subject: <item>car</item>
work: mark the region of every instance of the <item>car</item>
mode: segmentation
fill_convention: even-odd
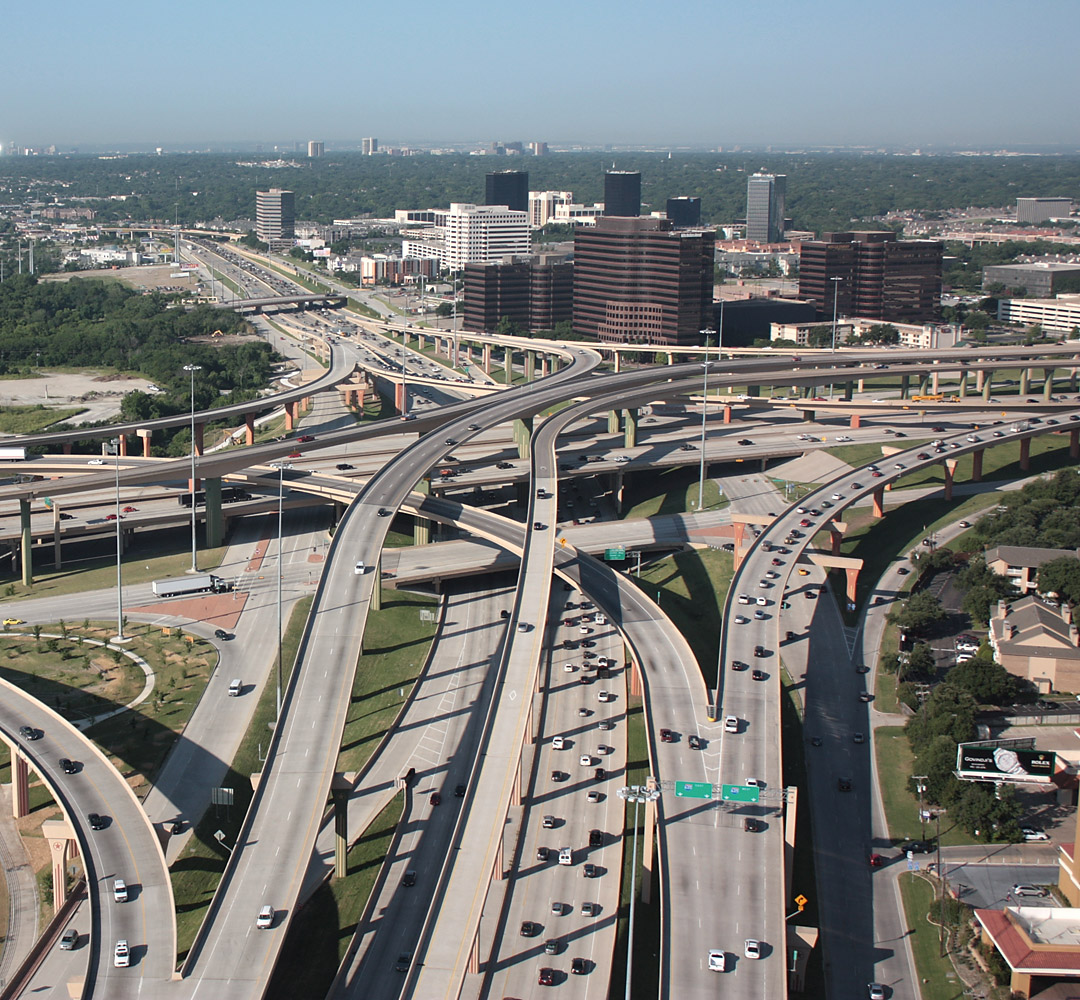
[[[441,794],[438,792],[432,792],[429,798],[430,805],[434,807],[441,805]]]
[[[611,731],[614,727],[614,721],[607,719],[599,721],[598,728],[603,731]]]
[[[445,444],[449,446],[456,444],[456,439],[452,438],[445,439]]]
[[[111,513],[107,515],[103,518],[107,521],[115,521],[121,519],[115,513]]]
[[[169,835],[179,835],[183,829],[183,819],[176,819],[168,828]]]
[[[116,942],[114,949],[114,959],[113,963],[115,968],[127,968],[130,964],[130,953],[128,943],[126,939],[121,939]]]
[[[74,519],[74,515],[62,511],[59,515],[59,520],[70,520]]]
[[[414,887],[416,883],[416,871],[408,868],[404,873],[401,880],[401,885],[404,887]]]
[[[569,775],[558,770],[551,770],[551,780],[556,783],[560,783],[566,781]]]
[[[472,423],[468,425],[467,429],[471,431],[476,431],[480,429],[480,425],[476,423]]]
[[[910,569],[904,566],[897,567],[897,574],[903,576],[909,575]]]
[[[598,781],[602,781],[606,779],[606,770],[602,767],[597,767],[594,771],[594,780]]]
[[[601,793],[595,790],[590,790],[587,794],[587,802],[592,803],[599,803],[601,800]]]
[[[857,744],[861,744],[865,742],[865,735],[861,732],[855,732],[852,737],[852,741]]]
[[[761,949],[760,942],[755,939],[747,939],[744,944],[744,956],[748,959],[761,959]]]
[[[1046,896],[1047,892],[1044,888],[1030,884],[1017,883],[1012,886],[1010,891],[1012,895],[1020,897],[1030,896],[1041,897]]]
[[[881,854],[873,853],[869,857],[869,865],[873,868],[882,867],[885,863],[885,859]]]
[[[600,690],[598,693],[598,701],[602,703],[607,703],[613,701],[613,695],[609,692],[605,690]]]
[[[599,915],[601,909],[599,903],[588,901],[582,903],[581,907],[581,911],[584,916],[595,916]]]
[[[783,565],[783,561],[777,558],[773,558],[771,561],[771,565],[779,567]]]
[[[467,789],[465,784],[459,782],[455,787],[454,796],[458,798],[462,798],[465,797]]]
[[[88,461],[86,465],[95,466],[102,466],[105,464],[104,459],[100,458],[95,458]]]
[[[592,759],[591,755],[586,754],[582,754],[579,759],[580,766],[592,766]]]
[[[354,466],[348,463],[339,463],[334,467],[340,471],[344,471],[353,470]]]
[[[514,468],[513,463],[505,461],[501,461],[496,464],[496,468],[502,470],[510,469]]]
[[[724,721],[724,732],[729,733],[738,733],[739,729],[739,719],[734,716],[727,716]]]
[[[852,787],[852,779],[849,777],[838,777],[838,790],[842,792],[850,792]]]
[[[769,617],[767,614],[759,609],[756,609],[753,616],[755,620],[765,620]]]
[[[59,946],[60,950],[64,950],[68,951],[72,950],[77,946],[79,939],[79,934],[77,930],[73,928],[67,928],[64,932],[60,939]]]
[[[812,522],[808,519],[804,518],[799,521],[800,527],[812,527]]]
[[[765,672],[759,669],[755,669],[752,673],[752,679],[755,681],[761,681],[765,680],[767,676]]]
[[[296,439],[298,443],[307,443],[315,440],[315,435],[305,434],[297,437]]]
[[[224,629],[218,628],[214,632],[214,637],[222,641],[229,641],[234,637]]]
[[[759,828],[758,822],[756,819],[749,817],[744,817],[744,832],[758,832]]]
[[[545,941],[544,950],[546,955],[557,955],[562,949],[562,944],[561,940],[552,938]]]
[[[831,500],[836,501],[840,501],[844,499],[843,495],[839,493],[833,493],[830,498]]]
[[[545,530],[546,525],[541,522],[537,521],[533,523],[533,530],[538,531]]]
[[[681,450],[686,451],[690,451],[697,450],[697,448],[694,444],[686,443],[681,446]]]
[[[666,743],[674,743],[676,739],[675,734],[670,729],[662,728],[660,731],[660,741]]]
[[[724,972],[726,968],[726,957],[725,952],[718,950],[710,950],[708,953],[708,969],[711,971]]]
[[[749,623],[750,619],[748,617],[741,615],[737,615],[734,620],[735,624],[739,624],[740,625]]]
[[[555,976],[553,968],[540,968],[538,975],[538,985],[554,985],[555,980],[554,976]]]
[[[556,817],[552,815],[548,814],[542,817],[542,827],[545,829],[551,829],[555,827],[556,823]]]
[[[1026,826],[1021,828],[1021,832],[1026,842],[1044,842],[1050,839],[1048,834],[1042,830]]]
[[[688,745],[691,749],[698,750],[702,748],[702,742],[700,737],[695,734],[690,734],[687,739]]]
[[[855,672],[858,674],[864,674],[868,673],[870,669],[868,665],[864,664],[857,664],[855,667]]]
[[[33,741],[42,737],[43,733],[32,726],[22,725],[19,729],[19,735],[24,739],[28,741]]]
[[[735,671],[742,671],[748,669],[748,664],[743,661],[739,660],[735,660],[731,662],[731,669]]]
[[[873,694],[869,692],[864,691],[859,693],[859,698],[860,702],[864,703],[868,703],[873,701]]]
[[[585,959],[580,957],[574,957],[571,961],[570,973],[576,975],[583,975],[588,973],[587,964]]]
[[[591,829],[589,836],[589,847],[601,847],[604,843],[604,836],[603,831],[596,829]]]
[[[895,431],[893,435],[897,438],[906,438],[907,434],[902,431]]]
[[[934,849],[934,845],[930,842],[922,840],[910,840],[902,843],[898,848],[905,854],[922,854],[931,853]]]
[[[298,451],[294,451],[289,453],[287,457],[291,459],[302,458],[302,453]]]
[[[738,440],[737,443],[740,446],[751,446],[754,442],[750,439],[743,438]]]
[[[404,973],[407,972],[411,964],[412,955],[411,952],[401,952],[397,958],[395,964],[395,970],[400,973]]]
[[[583,878],[591,879],[599,877],[599,871],[596,865],[589,863],[583,864]]]
[[[78,772],[78,763],[67,758],[60,758],[58,762],[61,769],[65,774],[73,774]]]
[[[882,984],[876,983],[871,983],[867,985],[868,993],[868,1000],[885,1000],[886,997],[885,988]]]
[[[768,589],[772,587],[772,583],[767,580],[759,580],[758,587],[762,589]]]
[[[587,717],[591,715],[593,711],[585,707],[579,707],[578,712],[578,717]]]
[[[754,648],[754,656],[759,658],[767,655],[767,652],[764,646],[760,645],[756,645]]]
[[[362,561],[357,561],[354,567],[354,575],[363,575],[366,570],[365,563]]]
[[[391,515],[392,511],[388,508],[384,507],[380,507],[377,513],[379,517],[386,517]]]
[[[134,506],[129,505],[122,508],[122,513],[128,513],[137,512],[138,508]]]
[[[858,482],[853,482],[850,487],[853,490],[857,490],[862,488],[861,484],[857,483]]]

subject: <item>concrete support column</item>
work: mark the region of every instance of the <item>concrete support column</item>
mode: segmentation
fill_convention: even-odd
[[[930,388],[928,376],[924,375],[919,378],[919,385],[918,394],[923,395],[928,394],[929,388]]]
[[[381,555],[374,566],[373,573],[373,579],[369,609],[371,611],[382,611],[381,581]]]
[[[612,409],[608,411],[608,434],[617,434],[620,430],[620,413],[618,409]]]
[[[513,378],[513,351],[508,345],[504,350],[505,383],[508,385],[512,384]]]
[[[984,450],[980,449],[972,453],[972,481],[977,482],[982,481],[982,470]]]
[[[140,429],[135,432],[142,439],[143,449],[143,457],[151,457],[151,449],[152,431],[149,429]]]
[[[625,485],[625,475],[621,472],[614,474],[614,482],[613,489],[617,516],[621,517],[624,513]]]
[[[53,537],[54,559],[54,569],[59,570],[62,568],[62,553],[60,523],[60,510],[58,505],[54,504],[53,509]]]
[[[204,453],[204,434],[205,424],[197,422],[194,426],[194,452],[197,457],[202,457]]]
[[[1069,452],[1070,458],[1075,459],[1080,458],[1080,428],[1071,428],[1069,434],[1069,441],[1070,439]]]
[[[118,446],[119,456],[124,457],[128,456],[127,441],[127,435],[122,433],[118,435]]]
[[[67,900],[66,869],[69,840],[68,836],[52,836],[48,838],[52,868],[53,896],[53,912],[57,914]]]
[[[1053,393],[1053,388],[1054,382],[1053,375],[1054,369],[1044,369],[1043,400],[1048,402]]]
[[[1027,395],[1029,391],[1030,369],[1026,368],[1022,368],[1020,372],[1019,389],[1019,394],[1023,396]]]
[[[872,495],[873,507],[873,516],[879,519],[884,517],[884,508],[883,503],[884,491],[884,487],[879,487],[874,490]]]
[[[530,350],[525,352],[525,382],[532,382],[535,377],[535,371],[536,353]]]
[[[221,545],[224,535],[224,521],[222,509],[222,485],[220,477],[209,477],[204,482],[206,519],[205,524],[207,547],[216,547]]]
[[[987,373],[981,369],[975,372],[976,377],[975,386],[976,392],[983,392],[984,384],[987,379]],[[992,381],[992,372],[990,373]]]
[[[623,409],[624,441],[624,447],[631,448],[636,446],[637,430],[640,417],[639,412],[636,408]]]
[[[967,395],[969,376],[968,372],[966,369],[961,372],[960,376],[958,394],[962,398]]]
[[[523,769],[523,762],[519,759],[512,784],[510,805],[513,807],[522,805]],[[532,720],[530,712],[530,724]]]
[[[394,403],[395,411],[400,414],[404,413],[405,399],[405,387],[404,382],[396,382],[394,385]]]
[[[506,876],[504,861],[504,845],[503,838],[500,838],[497,847],[497,853],[494,865],[493,879],[496,881],[504,881]]]
[[[730,404],[725,404],[723,408],[723,424],[729,424],[732,422],[732,408]]]
[[[540,357],[541,365],[541,378],[546,378],[549,374],[549,355],[545,354]]]
[[[803,421],[810,422],[814,422],[816,415],[816,411],[808,409],[802,410],[801,418]]]
[[[485,343],[482,347],[482,367],[486,374],[490,375],[491,371],[491,344]]]
[[[517,418],[513,421],[513,431],[515,443],[517,444],[520,459],[528,459],[531,454],[531,438],[533,427],[533,417]]]
[[[675,358],[673,353],[667,353],[667,365],[672,366],[675,362]]]
[[[908,399],[910,384],[910,376],[904,373],[901,377],[901,399]]]
[[[617,351],[613,351],[614,371],[615,373],[619,373],[621,370],[621,352]]]
[[[1020,439],[1020,458],[1019,463],[1021,471],[1029,471],[1030,467],[1030,447],[1031,439],[1027,437]]]
[[[32,547],[31,516],[30,518],[31,505],[28,499],[20,498],[19,502],[20,516],[22,576],[22,583],[29,588],[33,585]]]
[[[944,498],[950,501],[953,497],[953,489],[956,469],[958,464],[957,460],[953,459],[948,459],[943,462],[944,478]]]
[[[67,442],[62,444],[62,453],[66,455],[72,455],[72,443]]]
[[[255,416],[252,412],[244,415],[245,423],[245,443],[249,446],[253,445],[255,440]]]
[[[16,745],[8,743],[11,762],[12,786],[12,815],[16,820],[29,815],[29,767],[28,762]]]
[[[861,395],[865,390],[865,378],[859,378],[857,382],[857,390]]]
[[[285,431],[291,431],[295,428],[296,415],[296,402],[284,403],[285,427]]]
[[[854,383],[851,381],[847,381],[843,387],[843,399],[848,402],[852,401],[854,393]]]
[[[480,971],[480,950],[479,935],[477,934],[474,938],[468,955],[467,970],[470,975],[477,975]]]
[[[419,546],[430,544],[430,523],[427,518],[417,515],[413,515],[414,545]]]
[[[347,874],[347,856],[349,843],[348,820],[348,804],[352,788],[346,787],[332,787],[332,796],[334,815],[335,845],[335,877],[344,878]],[[340,780],[335,775],[335,784]]]
[[[843,538],[843,534],[839,531],[833,529],[830,524],[830,540],[831,544],[830,549],[832,555],[837,556],[841,554],[841,547]]]
[[[984,401],[989,401],[992,395],[993,376],[994,372],[987,372],[985,378],[981,387],[982,395]]]
[[[849,428],[853,429],[857,429],[861,427],[861,414],[855,413],[850,416],[849,423]]]
[[[734,569],[737,570],[741,563],[743,556],[743,543],[745,527],[742,523],[737,521],[732,524],[733,532],[733,540],[734,544],[733,549]]]
[[[931,373],[931,392],[937,395],[940,391],[940,374],[937,370]]]
[[[636,660],[630,662],[629,689],[629,695],[635,697],[640,697],[643,693],[643,684],[640,670],[640,666]]]
[[[846,593],[848,602],[854,604],[856,600],[856,591],[859,572],[859,568],[846,568],[845,570],[847,585]]]

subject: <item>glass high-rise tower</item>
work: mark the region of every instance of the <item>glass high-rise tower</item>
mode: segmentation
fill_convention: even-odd
[[[785,203],[786,175],[756,173],[748,179],[746,216],[747,222],[746,239],[770,243],[778,242],[783,239]]]

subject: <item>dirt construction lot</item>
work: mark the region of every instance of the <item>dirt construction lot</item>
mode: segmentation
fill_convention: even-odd
[[[135,389],[146,390],[150,384],[146,379],[91,370],[74,372],[44,372],[36,377],[0,380],[0,406],[13,406],[52,405],[65,407],[84,406],[86,411],[70,421],[76,424],[110,418],[119,413],[122,396]]]

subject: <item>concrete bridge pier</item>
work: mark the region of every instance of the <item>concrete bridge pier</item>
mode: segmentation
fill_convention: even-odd
[[[535,378],[535,373],[536,355],[535,351],[528,350],[525,353],[524,362],[525,382],[533,382]]]
[[[20,540],[22,571],[22,581],[25,586],[33,587],[32,547],[33,543],[31,527],[31,508],[30,499],[20,498],[19,502],[21,535]]]
[[[487,343],[482,345],[482,366],[485,373],[490,375],[491,371],[491,345]]]
[[[816,411],[811,409],[803,409],[801,415],[801,419],[806,422],[814,422],[816,415]]]
[[[982,472],[984,449],[980,449],[972,452],[972,481],[977,482],[982,481]]]
[[[931,373],[931,392],[937,395],[940,391],[940,372],[936,371]]]
[[[847,381],[843,387],[843,399],[848,402],[852,401],[854,392],[854,383],[851,381]]]
[[[531,439],[533,428],[533,417],[515,418],[513,422],[513,435],[518,448],[519,458],[528,459],[531,454]]]
[[[1022,368],[1020,371],[1019,388],[1019,395],[1026,396],[1029,391],[1030,369],[1026,368]]]
[[[1074,460],[1080,458],[1080,428],[1071,428],[1069,436],[1070,443],[1069,448],[1069,456]]]
[[[953,491],[955,474],[958,463],[956,459],[948,459],[943,462],[944,478],[944,498],[950,501],[953,497]]]
[[[909,394],[910,386],[910,375],[905,374],[901,376],[901,399],[907,399]]]
[[[7,744],[11,763],[11,783],[12,815],[16,820],[29,815],[29,764],[26,757],[22,754],[21,749],[14,741],[4,738],[3,742]]]
[[[222,482],[220,477],[211,477],[204,481],[205,501],[205,521],[206,541],[207,547],[216,547],[221,545],[224,535],[224,521],[222,509]]]
[[[369,611],[382,611],[381,581],[381,554],[379,558],[376,562],[373,571],[373,581],[369,606]]]
[[[505,384],[509,385],[513,384],[513,349],[508,346],[504,348],[504,358]]]
[[[614,373],[619,374],[621,371],[621,361],[622,355],[620,351],[616,350],[613,353]]]
[[[617,434],[620,430],[620,411],[617,409],[612,409],[608,411],[608,434]]]
[[[959,397],[963,398],[967,396],[969,375],[968,371],[966,369],[960,373],[958,393]]]
[[[884,487],[879,487],[874,490],[872,496],[873,510],[873,517],[879,519],[884,517]]]
[[[344,878],[347,874],[347,856],[349,843],[348,820],[348,804],[352,789],[351,784],[347,782],[344,775],[335,774],[331,790],[334,818],[335,842],[335,852],[334,873],[336,878]]]
[[[849,423],[849,429],[857,429],[861,427],[861,415],[857,413],[853,413],[850,418]]]
[[[143,457],[147,458],[151,457],[151,451],[152,429],[138,429],[135,434],[142,439],[143,453]]]
[[[636,446],[637,430],[640,416],[638,408],[629,408],[623,410],[624,442],[624,447],[631,448]]]
[[[255,440],[255,415],[251,413],[244,414],[245,428],[245,444],[249,446],[253,445]]]
[[[67,863],[70,858],[78,857],[77,844],[70,824],[66,819],[45,821],[42,825],[42,832],[49,845],[51,862],[53,907],[54,914],[59,912],[67,900]],[[75,850],[71,851],[74,844]]]
[[[1022,471],[1029,471],[1030,467],[1030,450],[1031,438],[1025,437],[1020,440],[1020,453],[1019,466]]]
[[[991,371],[985,373],[985,377],[981,379],[982,383],[981,386],[977,383],[977,390],[981,388],[983,398],[984,402],[988,402],[992,395],[993,377],[994,373]],[[983,376],[982,371],[977,374]]]
[[[730,404],[725,404],[723,408],[723,424],[729,424],[732,422],[732,408]]]
[[[848,602],[852,604],[856,603],[857,584],[859,573],[859,568],[855,567],[846,567],[845,570],[847,589],[846,587],[846,594]]]
[[[1054,369],[1044,369],[1043,401],[1049,402],[1053,393],[1054,379]]]
[[[285,427],[286,432],[294,429],[297,416],[297,408],[295,402],[284,403]]]

